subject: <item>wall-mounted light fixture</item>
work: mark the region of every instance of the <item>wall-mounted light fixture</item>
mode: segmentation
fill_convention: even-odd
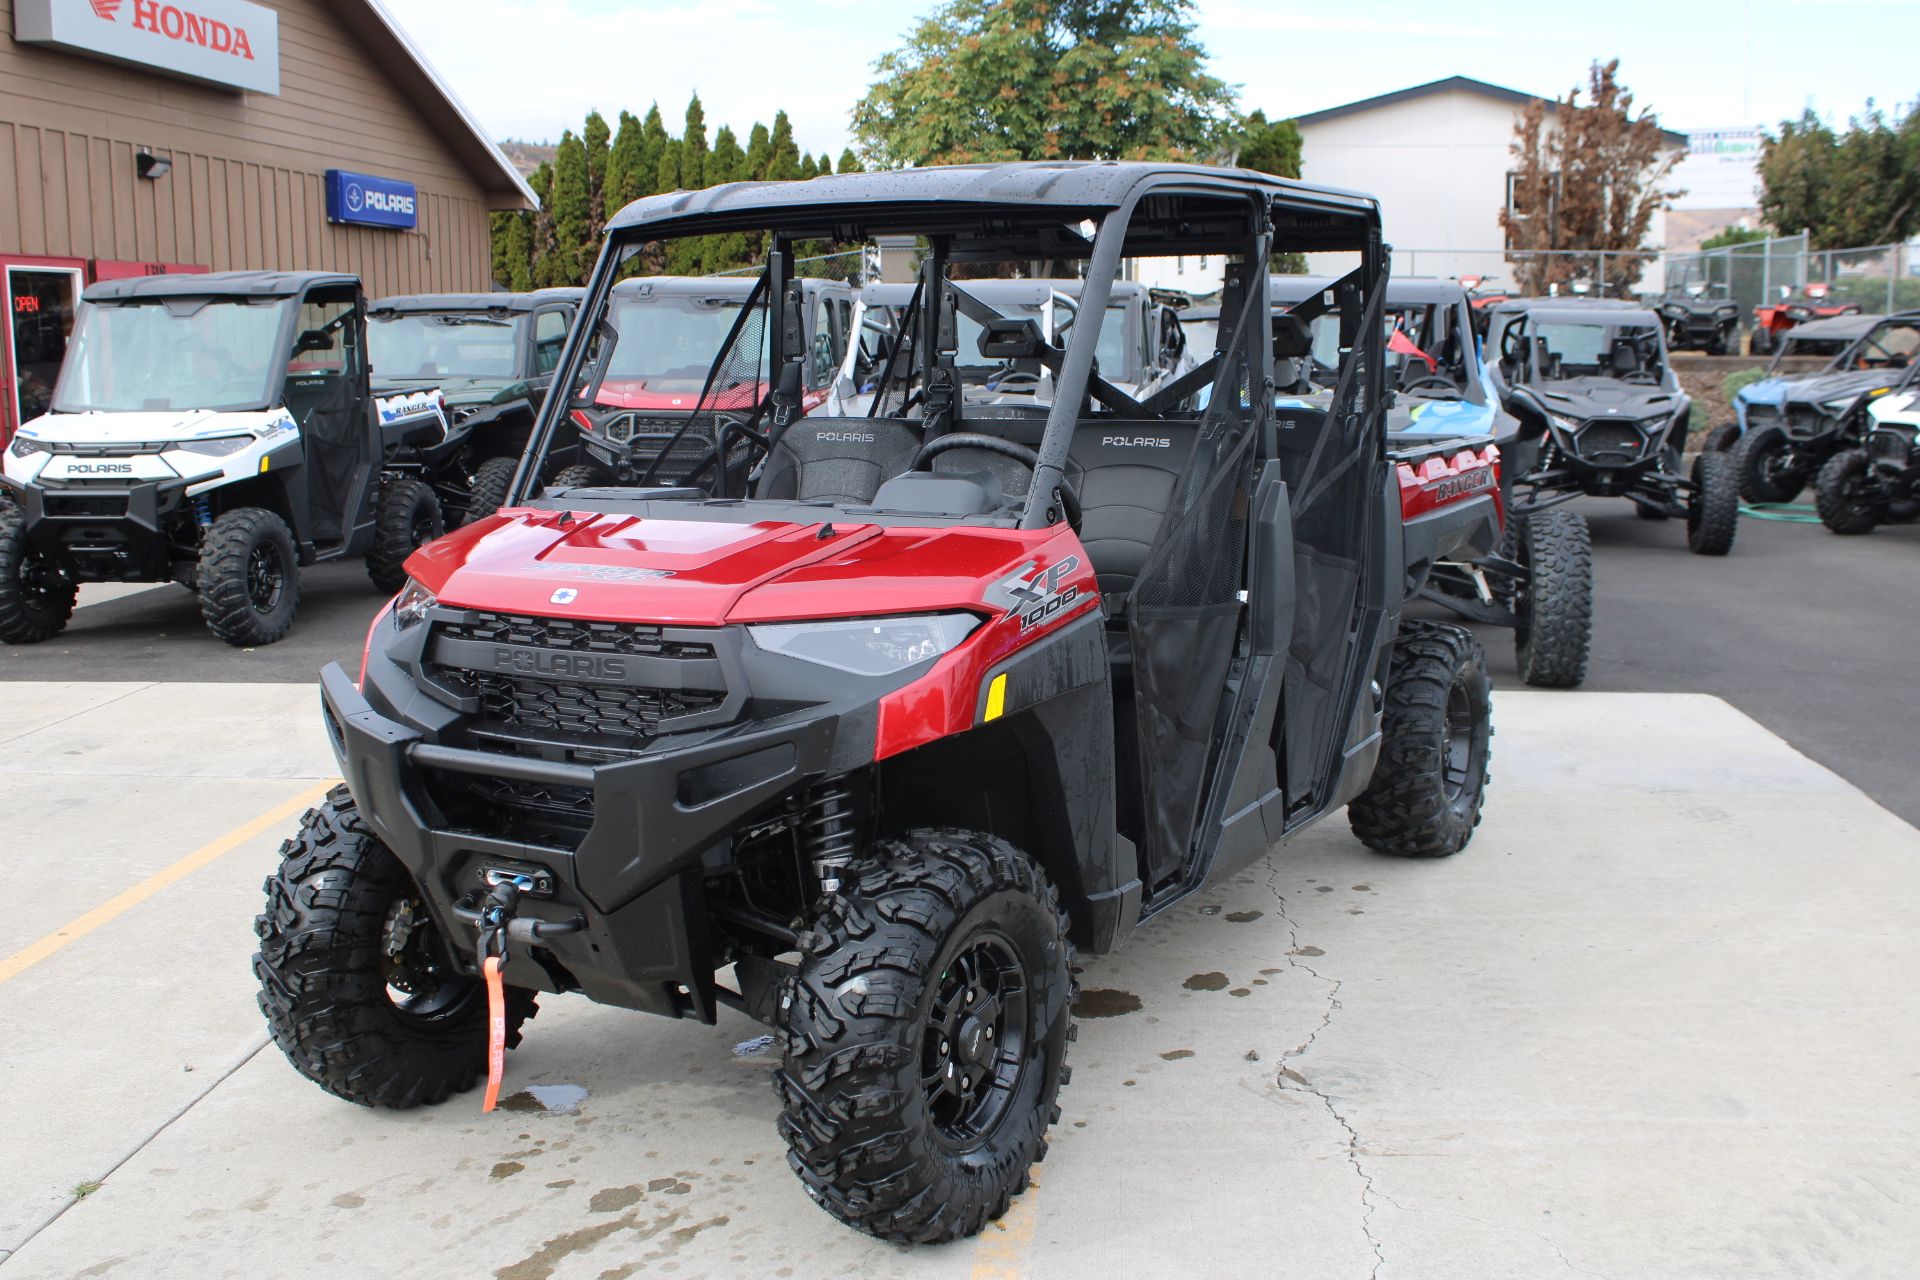
[[[150,151],[142,149],[136,156],[136,165],[138,176],[143,179],[155,180],[167,176],[171,169],[171,159],[167,157],[157,156]]]

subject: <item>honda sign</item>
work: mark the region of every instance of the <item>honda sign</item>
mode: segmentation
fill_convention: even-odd
[[[274,9],[246,0],[13,0],[14,34],[17,41],[49,45],[77,54],[149,68],[178,77],[251,92],[277,95],[280,91],[278,17]]]

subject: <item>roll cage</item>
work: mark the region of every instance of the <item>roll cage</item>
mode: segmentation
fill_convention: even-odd
[[[1094,163],[1034,163],[825,177],[799,184],[739,184],[638,200],[615,217],[555,380],[570,393],[548,398],[514,483],[513,497],[528,500],[560,421],[591,396],[618,338],[604,322],[610,291],[653,243],[683,235],[741,232],[768,236],[765,266],[707,378],[684,432],[709,434],[716,456],[745,447],[766,455],[798,417],[802,360],[796,249],[804,241],[860,243],[885,234],[922,236],[928,249],[906,309],[914,341],[893,346],[869,418],[910,418],[924,446],[969,429],[972,418],[954,367],[957,316],[973,317],[1010,358],[1036,361],[1052,373],[1057,391],[1032,450],[1032,483],[1005,523],[1042,529],[1067,515],[1068,451],[1084,415],[1140,422],[1195,417],[1194,395],[1212,384],[1211,405],[1233,405],[1258,435],[1261,456],[1272,457],[1282,448],[1269,407],[1275,350],[1244,324],[1223,322],[1217,350],[1190,372],[1141,401],[1093,372],[1098,325],[1075,323],[1063,349],[1048,342],[1030,321],[1009,321],[971,296],[953,271],[1040,261],[1085,263],[1079,314],[1103,317],[1123,259],[1215,251],[1228,242],[1242,263],[1265,263],[1278,236],[1293,251],[1359,251],[1361,263],[1343,285],[1354,298],[1375,296],[1386,271],[1377,207],[1370,197],[1315,188],[1244,171],[1181,165]],[[1268,314],[1265,271],[1250,271],[1229,279],[1222,316]],[[721,396],[751,379],[769,391],[747,412],[719,410]],[[1357,389],[1370,407],[1380,402],[1378,359],[1361,362],[1369,386]],[[1361,334],[1359,308],[1349,308],[1341,323],[1349,347]],[[764,351],[768,367],[755,377],[741,366],[742,352]],[[698,495],[641,489],[629,499],[685,501]],[[595,500],[617,500],[613,490],[593,490]]]

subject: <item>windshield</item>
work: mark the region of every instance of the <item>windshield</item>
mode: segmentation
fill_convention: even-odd
[[[1555,381],[1586,377],[1613,377],[1658,376],[1662,368],[1659,356],[1659,331],[1651,326],[1559,321],[1532,323],[1523,331],[1529,344],[1528,372],[1535,381]]]
[[[280,347],[283,317],[293,301],[282,298],[260,300],[173,298],[133,303],[83,303],[52,404],[56,413],[194,410],[234,411],[265,408],[273,399],[286,370],[288,353]]]
[[[1920,319],[1889,319],[1877,325],[1841,354],[1834,363],[1832,371],[1842,371],[1907,367],[1920,349]]]
[[[700,393],[714,355],[721,350],[741,310],[743,298],[706,298],[656,295],[615,298],[608,315],[618,337],[607,372],[607,382],[640,383],[652,391]]]
[[[430,313],[376,314],[369,317],[368,344],[373,375],[384,380],[428,380],[446,377],[511,378],[515,375],[516,332],[512,319],[469,311]]]

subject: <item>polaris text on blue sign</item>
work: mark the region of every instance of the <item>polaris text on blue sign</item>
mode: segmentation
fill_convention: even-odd
[[[413,230],[417,225],[417,192],[414,184],[395,179],[334,169],[325,172],[327,215],[330,222]]]

